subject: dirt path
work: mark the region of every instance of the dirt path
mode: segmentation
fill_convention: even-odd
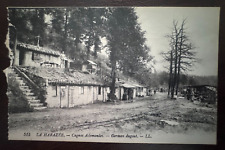
[[[74,123],[78,124],[90,122],[97,122],[116,119],[121,118],[123,118],[138,114],[145,113],[143,112],[148,112],[150,108],[156,110],[154,109],[159,109],[157,103],[161,102],[162,100],[162,96],[158,95],[157,96],[153,96],[150,100],[149,97],[145,98],[140,98],[131,102],[126,101],[118,102],[102,103],[86,105],[75,108],[63,109],[47,109],[46,111],[40,112],[21,113],[15,114],[10,114],[9,119],[9,128],[14,129],[23,127],[26,128],[30,126],[35,127],[37,127],[42,124],[42,125],[47,124],[53,124],[50,126],[57,126],[57,123],[66,124],[71,121]],[[157,98],[160,97],[161,99]]]
[[[106,135],[109,133],[137,133],[144,136],[147,133],[152,136],[154,135],[155,139],[158,137],[172,134],[173,135],[195,135],[197,130],[202,135],[215,136],[216,129],[217,111],[215,107],[208,107],[195,104],[185,99],[171,100],[167,98],[166,93],[158,93],[150,97],[140,98],[137,99],[132,102],[123,101],[114,103],[100,103],[81,106],[76,108],[64,109],[48,109],[43,112],[38,112],[15,114],[11,114],[9,118],[9,128],[11,133],[14,133],[18,131],[23,131],[28,129],[33,131],[44,132],[59,132],[74,133],[72,132],[81,133],[86,132]]]

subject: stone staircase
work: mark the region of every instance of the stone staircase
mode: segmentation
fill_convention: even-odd
[[[36,111],[45,109],[48,107],[43,106],[43,103],[39,102],[41,101],[37,99],[39,98],[36,96],[35,95],[26,83],[25,83],[23,78],[18,75],[12,67],[10,70],[10,73],[13,73],[15,76],[16,80],[19,84],[19,88],[21,89],[28,100],[28,103],[32,109],[33,108]]]

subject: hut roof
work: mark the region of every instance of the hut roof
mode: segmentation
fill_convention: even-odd
[[[121,80],[115,83],[117,84],[115,85],[127,88],[131,88],[142,87],[146,87],[144,86],[139,84],[137,81],[133,80],[129,81]]]
[[[205,88],[212,91],[217,92],[217,87],[216,86],[208,85],[189,85],[187,86],[183,86],[186,88],[194,88],[198,89]]]
[[[48,79],[48,83],[53,84],[57,84],[76,85],[105,85],[101,78],[93,74],[86,74],[80,71],[74,70],[66,70],[63,68],[50,68],[38,67],[40,68],[34,67],[23,67],[22,69],[23,71],[31,73],[46,79]]]
[[[96,63],[90,60],[87,60],[87,62],[93,65],[98,65]]]
[[[23,48],[31,51],[35,51],[41,53],[52,55],[56,56],[60,56],[62,54],[60,52],[53,50],[49,48],[36,46],[34,45],[22,43],[18,43],[17,46],[17,48]]]

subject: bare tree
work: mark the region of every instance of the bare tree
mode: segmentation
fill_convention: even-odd
[[[185,18],[179,26],[178,21],[173,20],[173,27],[171,35],[167,35],[166,37],[170,40],[170,50],[166,52],[161,53],[165,61],[168,61],[170,65],[169,70],[169,76],[170,74],[168,85],[168,95],[172,94],[171,95],[171,98],[174,98],[174,94],[177,95],[178,93],[180,79],[180,75],[182,71],[185,72],[190,70],[190,69],[197,60],[195,56],[196,56],[196,52],[194,50],[195,48],[191,42],[187,35],[185,26],[186,24],[186,19]]]

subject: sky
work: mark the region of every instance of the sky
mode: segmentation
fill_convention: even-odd
[[[181,23],[186,17],[186,30],[189,37],[192,42],[196,48],[197,53],[196,57],[201,60],[192,67],[192,71],[188,72],[188,74],[205,76],[210,75],[217,75],[218,71],[218,49],[219,27],[219,7],[157,7],[136,7],[135,10],[137,14],[138,18],[138,22],[141,24],[142,30],[146,32],[145,36],[147,40],[146,43],[150,48],[151,50],[150,54],[153,56],[156,63],[154,65],[157,72],[166,70],[164,66],[166,66],[166,63],[161,56],[160,52],[168,50],[169,46],[168,40],[165,36],[171,33],[173,20],[176,20]]]

